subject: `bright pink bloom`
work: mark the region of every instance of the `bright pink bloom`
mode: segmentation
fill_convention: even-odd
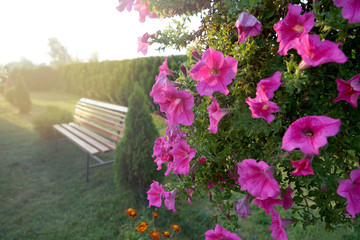
[[[179,84],[175,82],[171,81],[167,78],[166,74],[162,72],[160,72],[160,74],[155,77],[156,82],[155,82],[149,95],[154,98],[154,102],[158,103],[162,103],[167,101],[168,99],[166,95],[166,89],[168,88],[164,88],[165,86],[170,87],[177,87]]]
[[[337,194],[347,199],[347,203],[346,210],[350,213],[353,218],[355,218],[357,213],[360,213],[360,169],[357,169],[350,172],[350,179],[345,180],[340,183],[337,189]]]
[[[314,173],[311,165],[312,159],[313,158],[312,155],[304,155],[306,156],[302,159],[297,161],[291,161],[291,164],[297,169],[290,173],[297,176],[304,175],[302,176],[310,175],[314,175]]]
[[[156,157],[157,158],[153,161],[158,165],[157,170],[161,170],[162,166],[162,164],[168,162],[168,167],[166,173],[165,171],[165,176],[168,176],[170,172],[174,166],[173,161],[173,155],[169,153],[172,148],[172,144],[162,137],[159,137],[155,142],[153,150],[153,154],[152,157]]]
[[[297,120],[291,124],[285,133],[282,141],[282,145],[281,149],[291,151],[296,148],[300,148],[300,149],[304,154],[313,155],[320,155],[319,148],[327,144],[327,137],[336,135],[340,129],[341,121],[340,119],[334,119],[324,116],[307,116]]]
[[[152,18],[157,18],[157,14],[155,13],[151,14],[148,8],[149,6],[150,5],[146,2],[143,3],[141,0],[137,0],[133,6],[135,10],[139,12],[139,17],[140,17],[139,21],[141,22],[145,22],[145,18],[147,17]]]
[[[292,190],[290,183],[289,185],[286,189],[287,191],[284,195],[283,200],[283,204],[282,204],[284,209],[287,210],[291,208],[294,203],[294,201],[293,201],[291,196],[293,191],[293,188]]]
[[[217,224],[215,228],[215,230],[209,230],[203,234],[207,237],[206,238],[205,240],[242,240],[237,234],[229,232],[229,231],[223,228],[218,224]]]
[[[292,221],[283,221],[286,220],[281,218],[279,213],[275,211],[272,211],[271,214],[271,219],[272,223],[269,227],[269,228],[272,232],[270,236],[276,240],[288,240],[287,235],[285,231],[285,228],[290,224],[292,224]]]
[[[261,208],[265,210],[267,215],[272,211],[274,211],[274,205],[281,205],[283,204],[283,200],[281,199],[268,198],[264,199],[259,198],[255,198],[253,201],[253,204],[257,205]]]
[[[279,109],[278,105],[274,102],[270,101],[263,91],[259,91],[259,94],[255,97],[257,98],[249,98],[251,97],[246,98],[245,102],[249,105],[249,108],[252,112],[252,117],[255,118],[262,118],[266,120],[269,125],[275,118],[276,117],[270,113],[275,113],[279,111]]]
[[[248,215],[251,215],[249,204],[250,195],[248,194],[246,194],[246,196],[242,198],[241,198],[235,202],[235,210],[237,214],[238,215],[242,215],[242,218],[244,218]]]
[[[210,48],[205,51],[205,52],[202,56],[202,60],[197,63],[189,72],[191,77],[196,81],[198,81],[196,88],[198,92],[201,96],[206,95],[210,96],[216,91],[217,91],[226,95],[230,92],[229,91],[226,86],[232,83],[232,79],[236,77],[237,67],[238,63],[236,59],[232,57],[224,57],[223,53]]]
[[[173,210],[174,214],[175,213],[177,212],[175,208],[175,198],[178,191],[177,189],[172,190],[174,191],[168,192],[164,192],[165,203],[165,207],[166,206],[168,210]]]
[[[122,12],[123,10],[124,12],[125,8],[130,12],[131,11],[134,0],[119,0],[119,5],[120,6],[116,7],[118,11]]]
[[[138,52],[142,52],[144,56],[145,55],[147,54],[148,47],[150,44],[150,42],[148,42],[149,35],[150,34],[146,33],[141,37],[138,37]]]
[[[162,203],[162,197],[165,192],[163,185],[159,185],[159,182],[153,180],[153,182],[150,186],[150,189],[151,190],[147,191],[147,198],[149,201],[149,207],[153,206],[158,207],[160,207]]]
[[[264,92],[268,99],[270,99],[274,97],[274,91],[278,90],[278,89],[282,83],[283,84],[285,83],[281,82],[281,72],[279,71],[277,71],[270,77],[260,80],[260,81],[257,85],[256,94],[257,96],[263,94],[260,92]]]
[[[218,124],[223,117],[224,116],[230,112],[231,111],[227,109],[223,109],[219,107],[219,103],[217,102],[216,98],[212,97],[210,97],[210,99],[212,102],[210,106],[206,109],[209,111],[210,125],[211,126],[207,129],[210,130],[213,134],[217,133],[218,129]]]
[[[343,63],[347,61],[347,59],[345,55],[339,47],[342,43],[340,42],[336,44],[336,43],[327,40],[321,41],[318,35],[312,35],[306,34],[299,38],[294,39],[291,43],[291,48],[296,48],[297,52],[302,57],[302,61],[306,64],[303,64],[302,69],[306,69],[308,67],[312,66],[316,67],[316,66],[330,62]]]
[[[360,74],[357,74],[347,82],[346,82],[342,79],[336,79],[337,84],[337,88],[339,92],[339,93],[338,97],[334,99],[334,102],[337,102],[341,100],[344,100],[351,104],[353,107],[357,107],[357,102],[360,95],[360,87],[359,80]]]
[[[245,12],[242,12],[239,16],[237,22],[236,20],[235,26],[238,30],[239,39],[238,40],[239,43],[246,41],[249,37],[250,36],[256,36],[260,34],[260,32],[262,25],[257,18],[250,14]]]
[[[164,86],[162,90],[164,98],[160,101],[158,102],[160,106],[160,110],[165,113],[168,119],[168,124],[171,125],[183,124],[184,125],[192,125],[194,118],[194,114],[191,110],[194,104],[194,96],[188,92],[184,90],[177,91],[174,87]]]
[[[185,139],[184,134],[184,132],[182,132],[179,125],[171,125],[167,127],[166,132],[167,137],[169,142],[172,143],[176,143],[183,139]]]
[[[160,72],[162,72],[166,74],[167,75],[173,75],[173,72],[169,69],[167,61],[167,59],[166,57],[163,63],[159,68]]]
[[[308,34],[314,25],[315,18],[314,13],[310,12],[300,16],[302,10],[301,6],[289,4],[288,7],[288,12],[285,18],[274,25],[274,29],[278,35],[277,42],[279,42],[279,48],[278,53],[281,55],[286,55],[288,50],[291,48],[291,43],[294,39],[299,38],[304,34]]]
[[[190,148],[191,147],[187,144],[186,140],[181,140],[170,152],[173,156],[174,157],[173,164],[174,162],[174,167],[173,172],[176,174],[185,174],[185,175],[189,174],[189,168],[190,168],[189,164],[192,159],[195,155],[197,150]]]
[[[276,198],[280,194],[280,190],[279,186],[277,182],[273,177],[272,168],[262,160],[258,164],[255,159],[245,159],[241,162],[236,164],[238,168],[238,176],[239,174],[238,182],[240,185],[242,191],[247,190],[253,196],[258,197],[264,199],[271,197],[272,198]]]
[[[339,7],[343,7],[342,12],[342,14],[343,18],[348,19],[349,19],[348,24],[360,23],[360,1],[358,0],[333,0],[335,6]]]

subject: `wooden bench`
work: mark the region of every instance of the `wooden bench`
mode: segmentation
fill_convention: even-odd
[[[74,122],[54,125],[55,133],[60,132],[65,138],[59,140],[56,133],[55,148],[57,152],[58,148],[58,141],[63,140],[69,140],[86,153],[86,179],[88,182],[89,176],[89,169],[96,167],[113,163],[115,160],[106,161],[102,160],[98,155],[102,153],[113,152],[116,148],[116,144],[122,137],[125,126],[125,118],[128,108],[121,106],[98,101],[85,98],[81,98],[76,105],[74,113]],[[96,164],[90,165],[89,159],[90,157],[98,162]]]

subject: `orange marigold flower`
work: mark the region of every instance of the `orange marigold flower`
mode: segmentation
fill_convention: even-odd
[[[178,225],[172,225],[169,227],[177,232],[179,232],[181,229],[182,228]]]
[[[136,230],[140,233],[142,233],[147,230],[149,224],[146,222],[143,222],[139,223],[139,224],[136,228]]]
[[[153,239],[155,240],[160,239],[161,236],[159,232],[155,231],[154,231],[150,233],[149,234],[152,240]]]
[[[153,213],[154,218],[158,218],[159,214],[156,212]]]
[[[165,231],[162,233],[165,238],[170,238],[170,233],[167,231]]]
[[[130,217],[131,217],[135,218],[137,215],[136,211],[131,208],[130,208],[126,210],[125,209],[125,213]]]

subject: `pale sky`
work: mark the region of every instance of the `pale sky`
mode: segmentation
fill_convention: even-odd
[[[49,64],[50,60],[48,42],[48,38],[57,38],[62,45],[66,47],[69,54],[73,57],[83,61],[87,60],[96,52],[100,61],[105,60],[119,60],[133,58],[144,57],[143,53],[138,53],[137,38],[147,32],[151,34],[160,29],[164,29],[171,22],[167,19],[146,19],[145,23],[139,23],[139,13],[133,10],[130,12],[125,11],[120,13],[116,8],[119,0],[0,0],[0,20],[1,26],[0,49],[0,65],[19,60],[23,57],[30,60],[36,64],[44,63]],[[179,54],[179,52],[172,49],[160,53],[156,51],[155,44],[149,47],[147,56]]]

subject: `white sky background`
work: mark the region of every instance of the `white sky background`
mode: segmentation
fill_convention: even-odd
[[[4,65],[9,62],[18,61],[23,57],[37,64],[45,63],[50,64],[48,38],[57,38],[67,50],[71,57],[86,62],[95,52],[98,56],[99,61],[108,60],[117,60],[144,57],[143,53],[138,53],[137,38],[147,32],[151,34],[169,25],[170,19],[146,19],[145,23],[139,23],[139,13],[133,10],[129,12],[125,11],[120,13],[116,8],[119,0],[21,0],[0,0],[0,21],[1,25],[0,48],[0,64]],[[151,45],[146,56],[180,54],[180,52],[170,49],[163,52],[156,51],[156,45]]]

